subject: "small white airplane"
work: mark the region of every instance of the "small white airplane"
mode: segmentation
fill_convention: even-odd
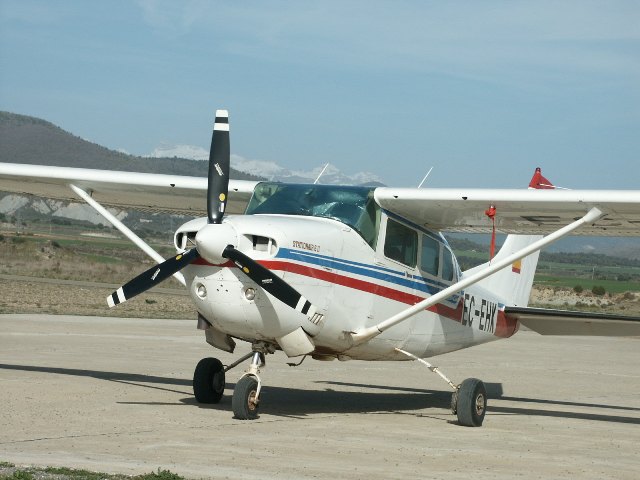
[[[0,190],[68,200],[82,198],[158,263],[108,296],[108,306],[115,307],[173,275],[188,288],[207,342],[216,348],[233,353],[236,339],[250,342],[253,351],[227,367],[215,358],[203,358],[194,369],[193,386],[196,399],[203,403],[219,403],[225,388],[225,373],[250,357],[251,363],[234,388],[231,409],[237,419],[255,419],[258,415],[262,382],[259,374],[267,355],[281,349],[288,357],[309,356],[317,360],[420,360],[452,387],[452,410],[463,426],[482,426],[488,402],[484,384],[474,377],[456,385],[425,358],[512,336],[522,324],[542,334],[577,335],[640,335],[640,318],[527,308],[540,249],[569,234],[625,236],[640,234],[640,191],[557,190],[537,169],[528,189],[429,189],[287,184],[229,180],[229,127],[227,111],[218,109],[213,130],[208,179],[193,177],[0,163]],[[165,260],[117,219],[104,206],[193,215],[203,214],[205,192],[207,217],[186,222],[174,234],[177,255]],[[502,248],[488,263],[463,272],[441,232],[499,232],[508,234]]]

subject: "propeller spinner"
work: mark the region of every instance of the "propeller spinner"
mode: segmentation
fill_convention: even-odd
[[[235,248],[237,237],[235,230],[229,223],[222,223],[227,201],[230,166],[230,152],[228,110],[217,110],[212,137],[209,161],[207,203],[208,223],[196,234],[196,248],[177,255],[147,270],[125,284],[106,298],[108,305],[113,307],[153,287],[200,257],[213,264],[223,263],[224,259],[232,260],[245,274],[266,291],[290,307],[306,315],[316,325],[322,318],[315,306],[284,280],[268,269]]]

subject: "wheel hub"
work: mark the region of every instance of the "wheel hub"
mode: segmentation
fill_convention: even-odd
[[[258,391],[254,390],[249,394],[248,401],[248,407],[250,411],[255,411],[257,407],[258,402],[256,396],[257,392]]]
[[[476,414],[479,416],[483,414],[486,404],[485,396],[483,394],[479,394],[476,398],[475,405]]]

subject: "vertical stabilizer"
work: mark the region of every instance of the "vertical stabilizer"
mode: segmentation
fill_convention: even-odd
[[[538,251],[518,261],[478,283],[478,285],[495,294],[503,303],[513,306],[527,306],[531,292],[539,255]],[[492,264],[519,251],[542,238],[542,235],[508,235],[502,247],[496,256],[492,260]],[[549,180],[542,175],[541,168],[537,167],[529,185],[529,189],[554,189],[555,187]],[[464,272],[465,277],[487,267],[489,262]]]
[[[535,252],[481,281],[478,285],[491,292],[504,304],[512,306],[527,306],[529,299],[540,252]],[[515,253],[542,238],[542,235],[508,235],[502,247],[492,261],[494,263]],[[488,266],[488,262],[465,272],[465,276],[472,274]]]

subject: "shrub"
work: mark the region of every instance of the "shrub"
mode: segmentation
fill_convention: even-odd
[[[583,289],[582,285],[577,285],[573,287],[574,292],[578,294],[582,293],[584,289]]]
[[[595,295],[601,296],[605,294],[606,292],[605,288],[603,286],[595,285],[594,285],[592,289],[592,293]]]

